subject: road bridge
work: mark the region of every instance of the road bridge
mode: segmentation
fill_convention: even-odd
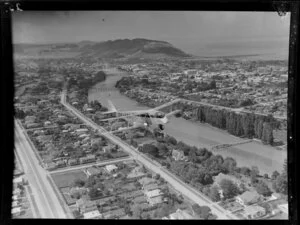
[[[214,145],[210,147],[210,150],[217,150],[227,148],[234,146],[240,145],[252,142],[254,140],[248,140],[244,141],[235,143],[230,143],[222,144]]]

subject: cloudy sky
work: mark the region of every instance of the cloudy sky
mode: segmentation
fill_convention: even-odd
[[[280,46],[285,49],[288,45],[290,16],[289,15],[284,18],[279,17],[276,12],[202,12],[172,11],[98,11],[46,12],[28,12],[15,12],[13,15],[13,39],[14,43],[45,43],[68,42],[78,42],[83,40],[100,41],[112,40],[122,38],[143,38],[161,40],[167,41],[187,52],[194,53],[205,47],[214,46],[212,47],[227,48],[246,45],[249,47],[260,48],[267,45],[271,48]]]

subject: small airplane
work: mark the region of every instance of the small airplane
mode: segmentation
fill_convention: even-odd
[[[103,121],[127,117],[132,117],[134,121],[133,122],[133,126],[140,127],[140,126],[144,126],[148,127],[152,125],[152,124],[157,125],[160,130],[164,130],[164,124],[168,124],[170,116],[180,112],[180,110],[176,110],[171,112],[167,114],[164,113],[155,109],[144,110],[128,111],[118,111],[114,105],[109,99],[108,102],[111,109],[111,111],[102,113],[105,114],[116,112],[120,114],[121,114],[121,116],[107,119],[100,120]]]

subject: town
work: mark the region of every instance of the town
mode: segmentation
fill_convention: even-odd
[[[118,112],[112,111],[112,105],[106,105],[96,99],[92,102],[88,97],[95,84],[101,83],[111,76],[107,68],[107,62],[93,60],[59,59],[41,59],[24,58],[16,60],[15,73],[16,97],[15,96],[16,122],[19,131],[18,138],[27,142],[31,149],[31,153],[23,153],[17,145],[15,152],[21,158],[20,154],[29,154],[25,157],[34,157],[41,169],[35,172],[37,177],[44,174],[67,218],[106,219],[282,219],[288,218],[287,189],[287,164],[272,173],[261,173],[260,168],[242,166],[232,157],[224,157],[210,149],[193,146],[181,141],[157,127],[135,126],[134,116],[118,117]],[[112,95],[120,93],[136,101],[142,106],[153,108],[170,104],[158,110],[165,113],[174,110],[180,111],[171,117],[177,117],[183,120],[200,121],[239,137],[247,138],[265,145],[274,147],[274,151],[286,151],[287,109],[287,63],[283,61],[255,61],[247,62],[229,59],[207,60],[183,60],[173,59],[131,64],[111,61],[109,66],[122,75],[112,90],[99,90]],[[21,205],[17,202],[13,203],[13,214],[20,218],[29,213],[27,197],[35,214],[41,214],[35,205],[43,200],[35,202],[26,181],[26,176],[31,176],[26,173],[20,177],[16,175],[15,200],[21,199]]]

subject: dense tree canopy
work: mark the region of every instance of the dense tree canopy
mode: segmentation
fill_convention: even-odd
[[[271,196],[272,192],[265,182],[261,181],[259,181],[256,185],[255,187],[257,192],[260,194],[264,196]]]
[[[230,180],[226,179],[222,179],[219,184],[221,189],[222,189],[224,198],[227,199],[233,198],[234,197],[238,195],[239,193],[239,189],[236,184],[235,184]]]

